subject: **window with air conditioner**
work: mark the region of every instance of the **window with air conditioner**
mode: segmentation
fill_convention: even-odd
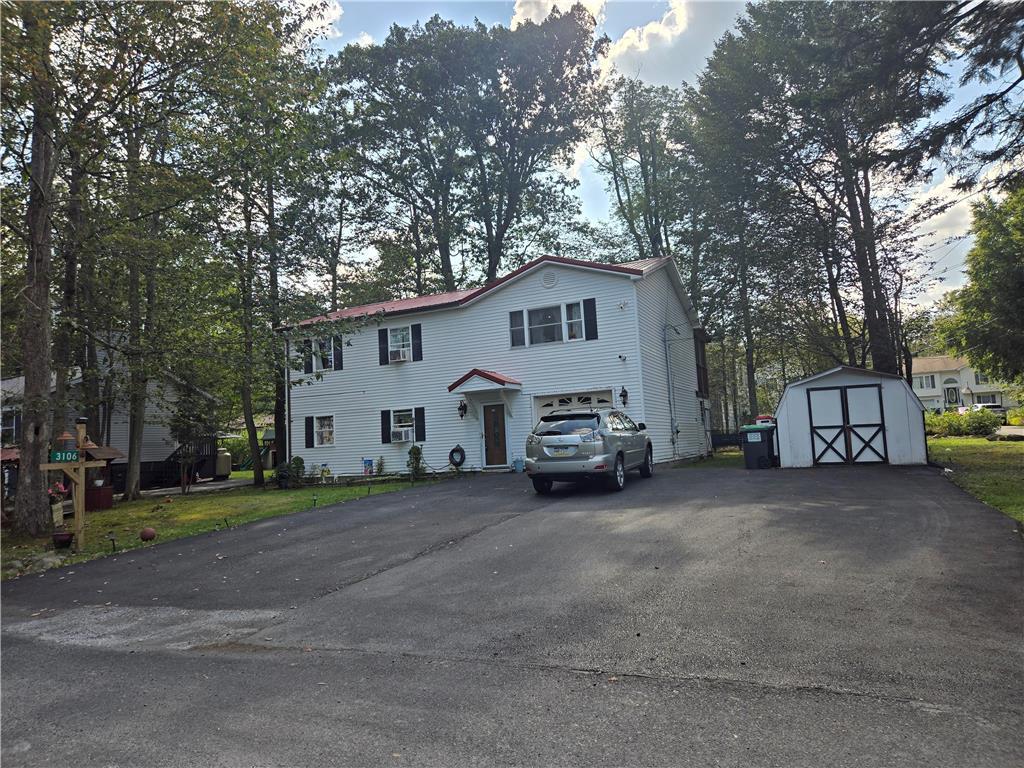
[[[391,411],[392,422],[391,427],[391,438],[392,442],[412,442],[414,439],[414,413],[413,409],[401,409]]]
[[[389,362],[402,362],[412,360],[412,337],[410,325],[389,329]]]

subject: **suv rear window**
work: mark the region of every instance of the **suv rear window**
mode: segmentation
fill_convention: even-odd
[[[583,413],[581,414],[553,414],[542,417],[534,430],[534,434],[542,436],[585,434],[597,429],[599,425],[599,415]]]

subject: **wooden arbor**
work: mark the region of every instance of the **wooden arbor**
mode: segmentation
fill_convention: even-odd
[[[86,419],[80,417],[76,422],[76,440],[77,448],[72,454],[72,460],[45,463],[39,466],[43,470],[62,470],[73,484],[74,532],[76,548],[80,551],[84,548],[85,495],[86,479],[86,469],[105,466],[106,462],[102,460],[86,460]],[[60,451],[51,453],[51,459],[54,453],[65,453]]]

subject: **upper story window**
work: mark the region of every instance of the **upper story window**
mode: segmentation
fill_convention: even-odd
[[[7,409],[2,412],[2,436],[0,436],[0,442],[5,446],[16,445],[20,442],[21,420],[20,409]]]
[[[558,342],[598,339],[595,299],[584,300],[538,308],[509,312],[509,323],[510,343],[512,347],[529,346]]]
[[[389,359],[392,361],[411,360],[411,356],[412,344],[411,331],[409,326],[389,328]]]
[[[314,370],[319,370],[324,371],[333,369],[333,345],[331,341],[322,339],[313,341],[313,360]]]
[[[561,305],[528,310],[529,340],[530,345],[555,342],[563,340],[562,318]]]
[[[913,387],[916,389],[931,389],[935,388],[935,376],[933,374],[929,375],[917,376],[913,377]]]
[[[423,359],[422,326],[418,322],[410,325],[378,329],[379,365],[409,361],[418,361]]]
[[[979,372],[975,372],[974,376],[976,385],[985,384],[991,383],[989,377]]]

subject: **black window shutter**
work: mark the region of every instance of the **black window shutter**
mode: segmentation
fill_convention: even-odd
[[[585,332],[585,340],[591,340],[598,339],[598,331],[596,311],[596,300],[592,298],[583,300],[583,312]]]
[[[343,370],[343,340],[341,336],[333,336],[333,366],[334,370]]]
[[[314,417],[308,415],[305,419],[305,448],[314,448]]]
[[[390,433],[391,423],[391,414],[390,410],[383,410],[380,412],[381,416],[381,443],[391,443],[391,437]]]
[[[423,359],[422,348],[422,337],[421,324],[411,324],[412,361],[419,361]]]
[[[415,441],[422,442],[426,440],[425,423],[425,408],[419,407],[414,409]]]
[[[304,373],[309,374],[313,372],[312,348],[312,344],[311,340],[307,339],[303,341],[302,347],[304,362]]]
[[[383,328],[378,330],[379,360],[379,365],[385,365],[389,364],[388,330]]]

